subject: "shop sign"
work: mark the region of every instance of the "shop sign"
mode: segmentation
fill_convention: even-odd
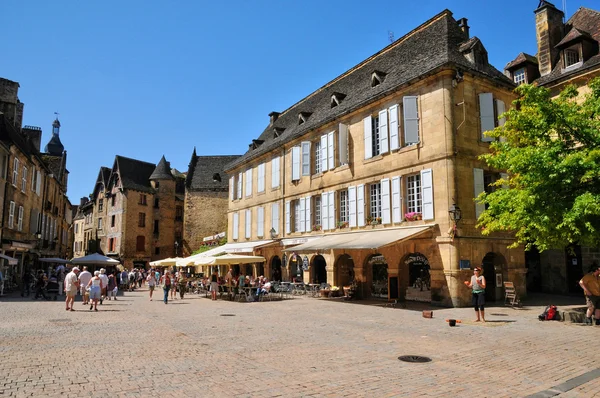
[[[369,264],[387,264],[387,261],[386,261],[384,256],[382,255],[375,255],[369,259]]]
[[[302,267],[303,271],[307,271],[309,268],[309,261],[307,256],[304,256],[303,259],[302,263]]]

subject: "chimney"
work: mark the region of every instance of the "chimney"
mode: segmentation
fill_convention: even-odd
[[[41,146],[42,130],[40,127],[34,126],[29,126],[27,125],[22,128],[22,134],[26,137],[30,139],[33,145],[38,152],[42,151],[41,150]]]
[[[536,25],[536,32],[538,51],[537,56],[541,77],[549,74],[556,65],[559,59],[559,50],[554,47],[562,40],[564,33],[564,27],[563,23],[564,13],[558,9],[550,2],[542,0],[535,11]]]
[[[82,206],[86,204],[87,202],[88,204],[89,198],[87,197],[81,197],[80,200],[80,206]]]
[[[470,35],[469,33],[469,29],[470,29],[467,23],[468,21],[468,19],[466,18],[462,18],[458,20],[458,25],[464,33],[466,37],[466,39],[469,39]]]
[[[270,113],[269,112],[270,121],[270,125],[274,125],[273,124],[278,118],[280,114],[279,112],[274,111]]]

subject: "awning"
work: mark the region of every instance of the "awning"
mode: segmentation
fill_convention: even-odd
[[[261,241],[254,241],[234,243],[229,243],[206,251],[201,253],[177,260],[177,266],[187,266],[194,265],[195,261],[201,258],[206,257],[215,256],[226,253],[253,253],[254,248],[273,242],[273,240],[263,240]]]
[[[431,229],[435,225],[425,225],[426,226],[396,228],[372,231],[363,231],[324,235],[323,237],[300,245],[282,250],[285,251],[306,251],[338,249],[377,249],[386,245],[410,239],[415,237]]]
[[[12,257],[2,254],[0,254],[0,258],[3,259],[7,260],[8,264],[11,265],[17,265],[19,260]]]

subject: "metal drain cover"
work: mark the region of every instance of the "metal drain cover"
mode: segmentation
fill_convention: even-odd
[[[234,314],[222,314],[219,316],[223,316],[232,317],[237,315]]]
[[[412,363],[422,363],[431,362],[432,360],[431,358],[422,356],[412,355],[404,355],[406,356],[401,356],[397,358],[401,361]]]

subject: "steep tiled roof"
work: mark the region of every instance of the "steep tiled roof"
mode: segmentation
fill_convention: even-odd
[[[262,143],[227,165],[226,170],[232,169],[274,149],[323,125],[389,94],[403,85],[446,66],[457,66],[465,70],[484,75],[509,87],[514,87],[513,82],[492,66],[472,63],[458,50],[461,45],[465,48],[475,44],[475,39],[469,39],[461,29],[449,10],[445,10],[439,14],[383,49],[282,112],[272,125],[268,126],[258,138]],[[374,71],[384,72],[383,82],[371,88],[371,77]],[[343,93],[347,97],[337,106],[331,107],[331,97],[333,93]],[[299,125],[298,118],[301,113],[310,114],[303,123]]]
[[[514,60],[506,64],[505,69],[509,69],[513,67],[521,64],[525,62],[530,62],[537,65],[538,63],[537,57],[521,52]]]
[[[115,158],[115,163],[118,169],[123,188],[126,189],[144,192],[154,192],[154,191],[150,184],[150,177],[156,167],[154,164],[117,155]]]
[[[41,157],[43,161],[48,167],[54,175],[58,178],[61,172],[62,161],[62,157],[61,156],[57,156],[46,154],[41,154]]]
[[[187,188],[192,191],[206,190],[219,191],[228,190],[228,176],[225,172],[225,165],[239,158],[241,155],[227,155],[223,156],[193,156],[189,166],[186,182]],[[213,181],[217,174],[221,181]]]
[[[589,34],[595,40],[600,42],[600,12],[598,11],[583,7],[580,7],[571,17],[567,22],[567,26],[571,26]]]
[[[152,180],[157,180],[172,179],[174,178],[171,172],[170,163],[166,161],[164,154],[149,178]]]
[[[564,46],[573,41],[577,39],[585,38],[586,39],[593,40],[593,39],[590,34],[573,27],[569,32],[555,47],[559,48]]]

